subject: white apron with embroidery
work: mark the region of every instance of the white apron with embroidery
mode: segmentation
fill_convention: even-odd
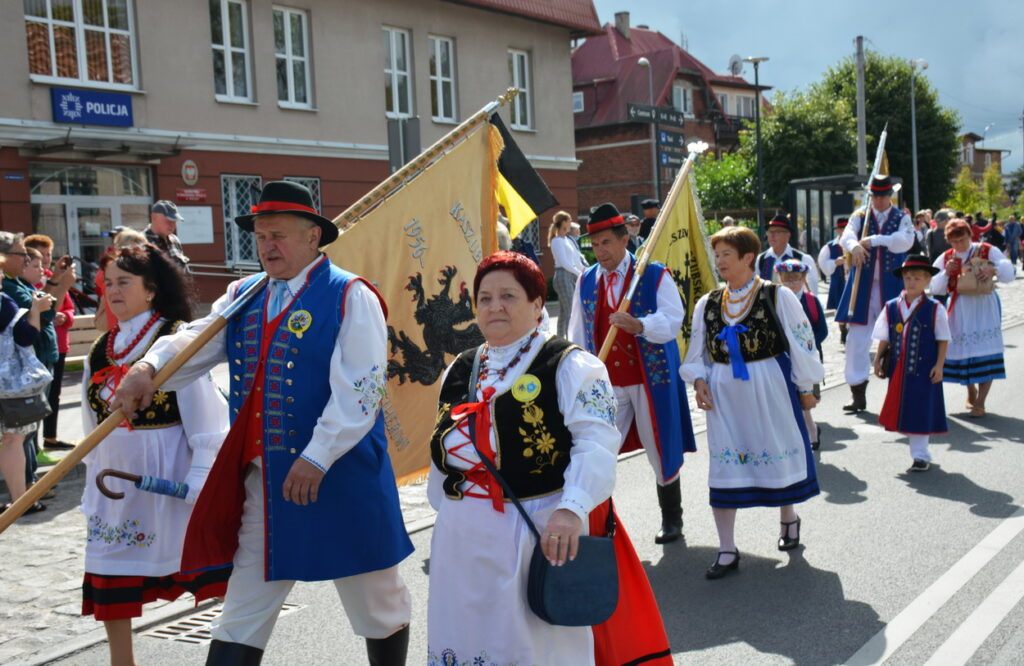
[[[536,540],[512,503],[506,503],[504,513],[495,512],[490,499],[469,498],[451,500],[444,497],[441,474],[432,465],[428,488],[429,499],[438,512],[432,535],[428,608],[428,665],[448,664],[555,665],[585,666],[594,663],[593,639],[590,627],[564,627],[547,624],[530,611],[526,597],[527,572]],[[619,435],[615,425],[615,399],[603,364],[587,352],[573,351],[562,361],[557,372],[558,404],[574,440],[562,492],[522,503],[542,534],[551,513],[562,507],[581,515],[586,534],[587,514],[612,494]],[[490,373],[480,388],[494,386],[498,395],[511,387],[532,363],[546,336],[540,335],[518,363],[501,381],[494,370],[505,367],[525,341],[525,337],[506,347],[490,347]],[[459,454],[470,461],[456,466],[467,470],[479,459],[471,445],[459,450]],[[443,441],[447,450],[468,440],[456,428]],[[483,492],[467,481],[462,489]]]
[[[794,415],[786,381],[775,358],[746,363],[749,380],[734,379],[731,365],[711,362],[706,352],[704,314],[708,296],[704,295],[695,307],[690,344],[680,374],[688,384],[701,377],[705,378],[712,392],[713,409],[706,411],[709,455],[709,486],[713,488],[783,488],[806,479],[808,474],[802,435]],[[819,361],[812,330],[800,303],[790,290],[780,287],[777,291],[776,312],[788,341],[792,363],[791,380],[797,387],[807,390],[823,379],[824,369]],[[736,298],[744,296],[757,285],[758,277],[747,288],[730,292]],[[726,314],[723,306],[723,317],[728,325],[738,323]]]
[[[205,479],[228,430],[227,405],[210,376],[206,375],[175,394],[183,423],[167,428],[130,430],[120,426],[85,457],[87,476],[80,508],[87,517],[87,542],[85,552],[85,571],[94,574],[112,575],[165,576],[179,571],[185,532],[193,504],[184,500],[138,490],[128,481],[107,477],[108,489],[125,492],[124,500],[112,500],[101,494],[95,482],[96,475],[105,468],[190,483],[190,496],[193,500]],[[149,319],[152,313],[148,311],[122,324],[114,345],[115,352],[121,352]],[[89,433],[97,424],[95,412],[89,407],[85,391],[92,374],[87,357],[84,372],[82,399],[83,431]],[[141,357],[162,324],[161,319],[136,347],[131,356],[120,361],[130,364]],[[100,397],[109,401],[113,394],[108,383]]]

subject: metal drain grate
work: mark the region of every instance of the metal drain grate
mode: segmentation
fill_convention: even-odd
[[[211,623],[220,616],[223,609],[223,605],[218,605],[210,609],[165,625],[160,626],[145,632],[141,635],[162,639],[194,644],[204,644],[212,641],[211,630]],[[281,617],[304,608],[301,604],[284,603],[278,616]]]

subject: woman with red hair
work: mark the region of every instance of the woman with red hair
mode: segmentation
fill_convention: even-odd
[[[551,625],[529,610],[526,595],[528,570],[537,539],[480,457],[485,455],[518,498],[540,535],[542,553],[556,567],[575,557],[581,535],[605,535],[620,437],[615,424],[616,402],[604,364],[586,351],[542,329],[546,280],[534,262],[513,252],[499,252],[481,261],[473,283],[477,321],[486,343],[462,353],[448,368],[442,382],[437,419],[431,442],[432,462],[427,496],[438,513],[432,539],[428,628],[428,664],[477,663],[574,664],[671,663],[670,650],[654,597],[624,528],[619,523],[613,537],[619,569],[619,605],[610,619],[597,626],[570,627]]]

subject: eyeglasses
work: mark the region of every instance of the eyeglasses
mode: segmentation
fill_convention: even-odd
[[[24,258],[27,258],[31,256],[27,253],[23,252],[0,252],[0,254],[3,254],[9,256],[20,256]]]

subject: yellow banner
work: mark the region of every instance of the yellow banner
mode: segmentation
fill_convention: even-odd
[[[651,260],[664,264],[670,271],[680,293],[686,314],[678,340],[681,357],[685,357],[691,332],[691,325],[694,306],[703,295],[716,287],[716,279],[709,255],[707,240],[704,233],[704,224],[695,197],[692,178],[686,180],[674,206],[667,214],[666,226],[651,254]]]
[[[383,404],[392,463],[399,483],[419,479],[429,466],[429,439],[435,418],[441,374],[459,352],[482,343],[472,307],[471,292],[476,266],[495,244],[494,227],[497,217],[495,197],[496,160],[501,150],[501,138],[496,129],[486,123],[347,230],[324,251],[336,265],[372,281],[388,304],[389,359],[388,364],[388,393]]]

